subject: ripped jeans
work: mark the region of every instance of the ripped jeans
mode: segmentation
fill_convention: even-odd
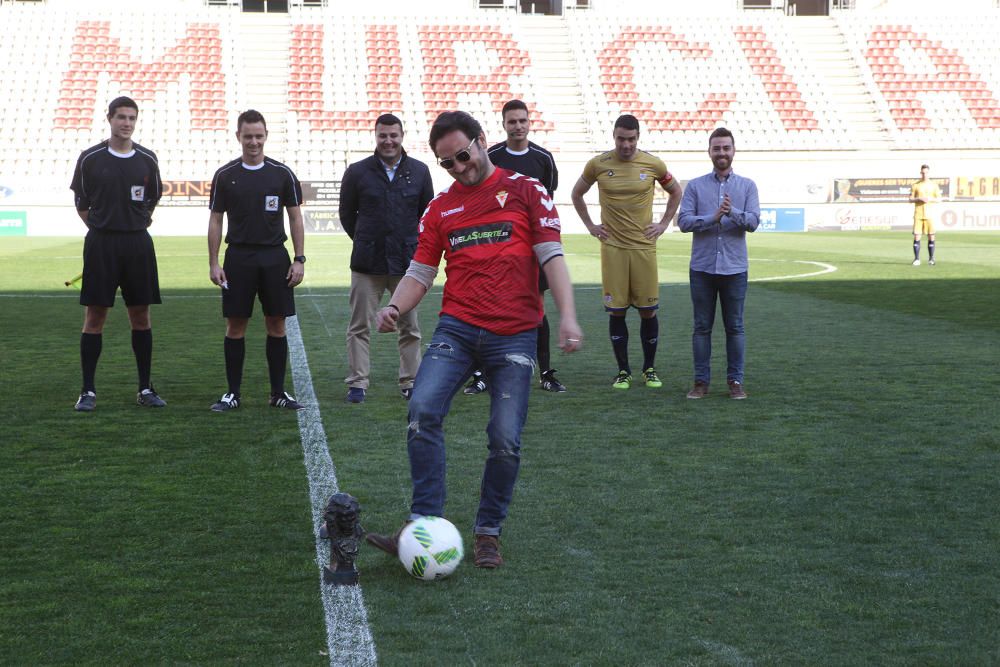
[[[446,461],[443,422],[453,399],[476,368],[482,368],[487,378],[490,397],[490,418],[486,429],[488,452],[481,486],[480,503],[474,526],[474,534],[499,535],[511,501],[520,463],[520,435],[526,419],[536,353],[536,329],[509,336],[501,336],[467,324],[451,316],[442,315],[420,364],[409,405],[409,424],[407,442],[413,488],[411,519],[422,515],[443,516],[446,496]]]

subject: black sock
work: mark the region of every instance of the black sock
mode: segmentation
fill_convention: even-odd
[[[932,262],[934,260],[935,250],[935,240],[928,240],[928,248],[929,258]]]
[[[153,344],[151,329],[145,330],[132,330],[131,341],[137,367],[139,387],[139,391],[150,388],[151,363]]]
[[[609,316],[609,332],[614,354],[620,370],[624,370],[631,373],[628,357],[628,344],[629,334],[626,320],[624,316]]]
[[[642,319],[640,325],[640,335],[644,357],[643,366],[643,370],[655,367],[655,358],[657,349],[658,337],[658,317],[654,315],[652,318]]]
[[[96,334],[82,333],[80,343],[80,351],[83,382],[82,387],[83,391],[90,391],[96,393],[95,383],[96,369],[97,365],[102,349],[102,334]]]
[[[266,342],[266,354],[272,394],[281,394],[284,390],[284,381],[286,373],[288,350],[287,337],[276,337],[268,336]]]
[[[551,369],[550,350],[550,328],[547,316],[543,315],[542,321],[537,330],[537,362],[540,373]]]
[[[227,337],[224,340],[224,351],[228,388],[228,392],[236,395],[240,394],[243,367],[245,356],[245,338],[234,339]]]
[[[915,260],[919,260],[920,247],[920,241],[916,240],[913,243],[914,258]]]

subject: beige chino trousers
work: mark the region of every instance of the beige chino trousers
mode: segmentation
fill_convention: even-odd
[[[344,382],[350,387],[368,390],[370,379],[370,339],[375,316],[385,292],[392,294],[403,276],[364,274],[352,271],[350,297],[351,317],[346,338],[349,373]],[[416,309],[404,315],[398,319],[398,345],[400,358],[398,382],[400,389],[412,388],[421,358],[421,337]]]

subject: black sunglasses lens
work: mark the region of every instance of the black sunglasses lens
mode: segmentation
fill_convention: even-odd
[[[463,163],[468,162],[471,158],[471,154],[469,150],[462,150],[453,157],[455,158],[447,158],[439,161],[439,165],[446,170],[452,169],[455,165],[456,161]]]

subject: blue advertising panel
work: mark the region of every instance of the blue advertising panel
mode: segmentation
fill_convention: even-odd
[[[772,232],[802,232],[806,230],[804,208],[761,208],[760,221],[757,231]]]

